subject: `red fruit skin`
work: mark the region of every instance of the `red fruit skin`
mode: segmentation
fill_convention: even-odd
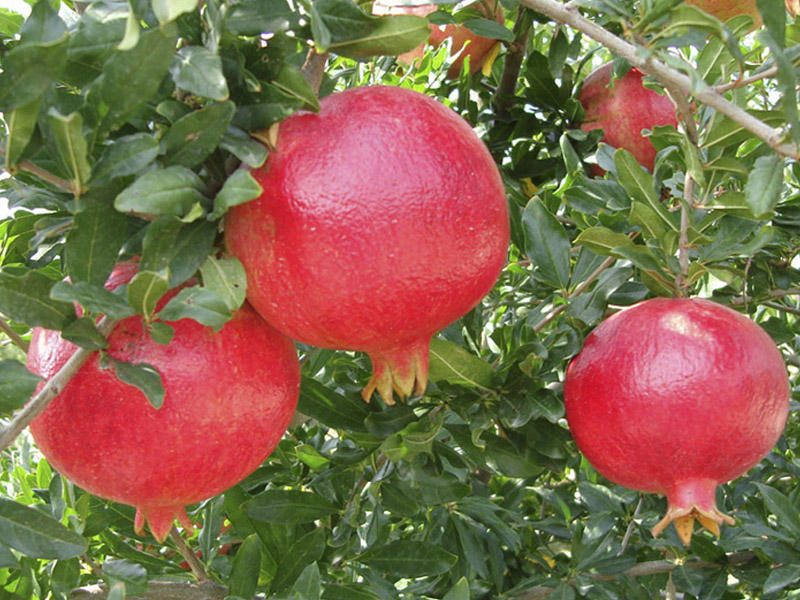
[[[672,513],[695,507],[703,514],[716,512],[714,494],[716,486],[741,475],[764,457],[781,435],[788,413],[790,392],[784,360],[770,337],[748,318],[724,306],[702,299],[659,298],[644,301],[607,319],[588,336],[583,347],[568,367],[564,391],[567,421],[575,441],[590,463],[605,477],[621,485],[641,491],[666,494]]]
[[[469,70],[472,75],[482,68],[494,46],[500,42],[498,40],[477,35],[464,25],[452,24],[443,26],[430,24],[431,33],[427,41],[435,48],[451,38],[451,56],[461,52],[448,69],[447,76],[452,79],[460,75],[465,59],[469,57]],[[378,0],[373,3],[372,12],[376,15],[401,15],[405,14],[425,17],[439,9],[437,4],[406,6],[391,0]],[[500,3],[492,0],[481,0],[472,6],[488,19],[493,19],[502,25],[505,21],[505,15]],[[423,58],[425,43],[412,50],[397,57],[401,64],[410,65]]]
[[[669,125],[678,126],[674,106],[668,97],[646,88],[642,84],[643,74],[634,67],[609,87],[613,63],[607,63],[594,71],[585,78],[578,98],[585,111],[585,119],[581,126],[582,131],[589,131],[600,128],[604,130],[602,141],[616,148],[622,148],[631,152],[638,162],[652,172],[657,152],[648,138],[641,135],[642,129],[651,129],[656,126]]]
[[[292,418],[299,391],[299,366],[293,344],[263,321],[246,303],[218,333],[187,318],[171,323],[176,335],[168,345],[157,344],[146,335],[139,315],[122,320],[109,337],[108,355],[121,361],[150,363],[160,372],[166,392],[162,408],[154,409],[139,390],[118,380],[111,369],[101,369],[97,352],[87,361],[31,427],[35,441],[49,462],[61,473],[81,487],[98,496],[137,507],[137,527],[140,531],[146,519],[156,539],[164,540],[177,517],[190,528],[183,506],[215,495],[232,486],[256,469],[276,446]],[[58,332],[35,328],[26,365],[45,379],[55,374],[77,348],[61,338]],[[137,265],[123,264],[114,271],[107,285],[111,289],[131,279]]]
[[[366,351],[373,359],[374,377],[363,394],[368,398],[375,386],[391,402],[391,385],[404,396],[415,386],[422,393],[427,372],[427,348],[432,335],[473,308],[493,285],[505,261],[509,236],[508,212],[502,181],[491,155],[466,122],[448,108],[422,94],[402,88],[377,86],[352,89],[323,98],[319,114],[299,113],[282,122],[276,146],[264,166],[251,172],[264,190],[259,198],[229,210],[225,227],[227,248],[242,261],[248,276],[248,300],[265,319],[291,338],[322,347]]]
[[[687,0],[686,3],[697,7],[709,14],[719,19],[720,21],[725,22],[739,15],[748,15],[752,17],[754,21],[754,27],[759,27],[762,23],[762,19],[758,10],[755,0]]]

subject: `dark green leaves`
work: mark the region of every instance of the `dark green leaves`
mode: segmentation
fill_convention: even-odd
[[[175,56],[169,69],[176,84],[180,88],[195,95],[218,101],[227,100],[229,92],[222,68],[222,62],[219,55],[202,46],[187,46],[180,49]]]
[[[87,208],[76,215],[70,232],[68,236],[65,256],[68,272],[73,282],[86,282],[100,287],[104,284],[114,265],[119,251],[123,244],[126,232],[126,217],[114,210],[111,206],[94,200]]]
[[[22,363],[12,359],[0,360],[0,414],[8,414],[21,407],[30,399],[41,378],[28,370]]]
[[[249,201],[259,197],[262,192],[261,187],[248,170],[243,169],[239,169],[232,174],[226,181],[222,188],[218,193],[214,200],[214,207],[213,212],[208,217],[213,219],[218,218],[225,214],[229,208]]]
[[[234,559],[228,587],[228,595],[245,599],[253,598],[255,594],[259,577],[261,561],[261,542],[257,534],[250,534],[242,543],[238,550]]]
[[[127,296],[128,302],[135,311],[141,315],[148,317],[152,314],[158,301],[166,292],[169,286],[169,279],[161,272],[150,271],[140,269],[134,277],[129,283],[127,289]]]
[[[91,175],[91,169],[89,165],[87,155],[88,149],[83,130],[83,119],[79,113],[73,113],[67,116],[62,115],[54,109],[50,109],[47,115],[48,125],[55,143],[55,150],[66,173],[68,173],[72,188],[76,195],[82,194],[85,189]]]
[[[172,165],[181,165],[189,168],[193,168],[199,165],[213,152],[226,132],[234,114],[235,108],[231,102],[213,104],[188,114],[175,122],[164,137],[163,141],[166,153],[165,162]]]
[[[92,183],[95,184],[107,182],[114,178],[136,174],[150,164],[159,153],[159,143],[152,135],[145,133],[138,133],[118,138],[106,147],[95,166]]]
[[[491,386],[494,374],[492,366],[458,345],[438,338],[433,338],[430,345],[429,354],[429,377],[431,381],[443,381],[481,388]]]
[[[218,259],[213,256],[208,256],[207,260],[200,268],[204,288],[214,291],[224,302],[230,311],[238,309],[244,302],[246,295],[246,274],[243,266],[237,258]]]
[[[217,331],[231,318],[231,312],[223,298],[213,291],[197,286],[182,288],[159,312],[157,317],[165,321],[175,321],[185,318],[190,318]]]
[[[386,545],[366,552],[359,556],[359,560],[370,567],[375,568],[395,577],[420,577],[440,574],[448,571],[457,562],[457,556],[433,544],[408,540],[399,540]]]
[[[192,206],[203,199],[203,183],[199,176],[192,171],[182,166],[171,166],[171,167],[155,169],[147,172],[117,196],[114,205],[118,211],[154,215],[172,215],[181,217],[188,213]]]
[[[539,199],[534,198],[527,205],[523,213],[522,220],[526,243],[525,250],[534,263],[536,273],[538,278],[560,289],[566,289],[569,282],[570,270],[570,253],[571,244],[566,232],[561,224],[543,205]]]
[[[756,159],[754,170],[750,173],[745,190],[745,201],[755,216],[760,219],[765,219],[770,217],[775,206],[779,200],[783,189],[783,180],[784,160],[776,154],[772,154]]]
[[[121,381],[137,388],[146,396],[153,408],[158,409],[162,407],[165,396],[165,392],[160,375],[156,369],[152,365],[145,363],[131,363],[114,360],[107,356],[107,360],[112,364],[117,376]]]
[[[71,304],[50,298],[50,291],[55,282],[37,271],[31,271],[21,276],[15,276],[5,273],[0,273],[0,311],[11,319],[34,326],[39,326],[49,329],[60,330],[75,318],[75,311]]]
[[[247,503],[246,509],[247,515],[254,519],[271,523],[298,523],[311,522],[339,511],[335,506],[320,496],[312,493],[290,490],[270,490],[260,494]]]
[[[57,521],[38,510],[0,497],[0,542],[28,556],[49,559],[64,559],[78,556],[86,551],[86,542],[82,536],[66,528]]]

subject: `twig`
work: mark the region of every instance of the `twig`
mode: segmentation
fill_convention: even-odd
[[[713,89],[718,93],[723,93],[738,88],[744,87],[755,82],[777,75],[778,71],[778,67],[774,66],[759,73],[746,78],[739,78],[731,83],[717,85]]]
[[[587,279],[582,282],[570,293],[565,296],[565,299],[576,297],[585,291],[597,278],[601,273],[615,262],[616,257],[609,257],[591,273]],[[560,314],[568,308],[568,304],[562,304],[553,310],[538,323],[534,326],[533,331],[537,333],[550,323]]]
[[[33,163],[26,160],[16,165],[17,169],[30,173],[68,192],[75,194],[75,190],[71,182],[55,175],[39,167]],[[0,147],[0,155],[6,157],[6,152],[4,148]],[[10,173],[8,166],[6,164],[6,170]]]
[[[95,561],[87,554],[83,554],[80,558],[82,562],[83,562],[89,567],[92,572],[98,579],[102,579],[104,577],[104,573],[101,566]]]
[[[60,392],[82,365],[87,361],[94,351],[78,348],[74,353],[54,376],[50,378],[47,382],[28,404],[23,407],[0,433],[0,450],[4,449],[11,445],[18,436],[49,404]],[[98,325],[98,329],[103,336],[107,336],[113,329],[117,322],[104,316]]]
[[[175,544],[180,554],[188,564],[193,574],[200,583],[208,582],[210,579],[202,564],[174,525],[170,533],[170,537]]]
[[[800,309],[783,305],[773,302],[764,302],[763,305],[778,310],[792,314],[796,315],[800,315]]]
[[[684,566],[696,569],[704,569],[719,568],[746,563],[752,560],[756,557],[755,553],[746,551],[727,555],[727,561],[723,564],[710,562],[699,559],[684,561],[654,560],[637,564],[619,574],[613,575],[584,574],[593,579],[610,581],[616,579],[621,575],[632,577],[646,576],[658,574],[671,573],[680,566]],[[513,597],[513,600],[542,600],[550,595],[556,588],[545,586],[535,586],[518,595]]]
[[[26,353],[28,352],[29,343],[24,340],[2,319],[0,319],[0,330],[18,347]]]
[[[304,64],[302,68],[302,72],[306,79],[314,90],[314,92],[318,94],[323,78],[325,65],[328,57],[328,52],[320,53],[313,47],[308,53]]]
[[[628,545],[634,529],[635,525],[635,519],[638,515],[643,503],[644,496],[640,494],[639,500],[631,517],[630,522],[623,537],[618,555],[622,555],[626,549]]]
[[[504,67],[500,83],[494,92],[494,102],[497,116],[501,119],[508,117],[508,112],[512,104],[521,67],[525,54],[532,27],[528,9],[519,6],[514,28],[515,38],[508,48],[505,59]]]
[[[520,4],[542,13],[559,22],[570,25],[601,44],[640,70],[650,75],[667,87],[671,87],[693,97],[728,117],[764,141],[775,151],[783,156],[800,159],[800,150],[795,145],[783,143],[784,132],[773,128],[726,99],[708,85],[695,90],[689,77],[668,66],[663,62],[648,54],[639,52],[636,46],[631,44],[584,17],[575,9],[556,0],[520,0]]]
[[[689,247],[688,232],[690,223],[689,220],[689,214],[690,208],[693,204],[694,190],[694,180],[688,169],[685,175],[684,190],[684,197],[681,203],[680,226],[678,250],[678,260],[680,269],[680,273],[676,282],[678,290],[681,296],[685,295],[688,284],[689,268],[690,264],[689,257]]]

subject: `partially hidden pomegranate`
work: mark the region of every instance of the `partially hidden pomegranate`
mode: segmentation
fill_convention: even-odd
[[[253,472],[275,447],[290,422],[299,393],[299,367],[293,343],[273,329],[246,304],[217,332],[188,318],[171,323],[176,335],[167,346],[151,341],[139,315],[122,320],[109,337],[108,355],[116,360],[153,365],[161,375],[166,393],[162,408],[155,409],[140,390],[118,380],[113,370],[101,368],[99,354],[93,355],[31,426],[32,435],[45,457],[64,476],[96,496],[136,506],[135,529],[141,533],[146,522],[156,539],[163,542],[177,518],[187,529],[192,526],[183,506],[218,494]],[[53,376],[77,349],[61,338],[58,332],[38,328],[33,331],[27,362],[29,369],[45,378]],[[110,290],[132,279],[138,265],[124,262],[113,271],[106,286]]]
[[[429,342],[433,334],[473,308],[492,287],[505,261],[509,236],[508,211],[501,178],[492,157],[468,124],[449,108],[420,93],[401,88],[374,86],[351,89],[322,98],[319,114],[298,113],[281,123],[276,145],[264,166],[251,173],[264,189],[261,197],[230,209],[225,226],[227,249],[242,261],[247,274],[249,302],[268,322],[293,339],[322,347],[366,351],[373,360],[373,376],[361,394],[367,401],[375,389],[391,404],[393,388],[401,397],[424,391],[427,379]]]
[[[754,23],[754,27],[759,27],[763,22],[755,0],[686,0],[686,3],[698,7],[706,13],[718,18],[720,21],[725,22],[739,15],[747,15],[753,18]]]
[[[585,118],[581,126],[581,130],[588,131],[600,128],[604,131],[602,141],[614,147],[628,150],[635,157],[637,161],[652,172],[657,152],[648,138],[642,135],[642,130],[665,125],[678,126],[674,105],[668,97],[642,86],[643,73],[633,67],[610,86],[613,63],[606,63],[591,73],[585,78],[578,98],[585,111]]]
[[[778,440],[787,419],[790,393],[786,369],[780,353],[769,336],[751,320],[729,308],[707,300],[658,298],[641,302],[607,319],[588,336],[582,350],[571,362],[566,375],[564,392],[568,425],[578,447],[597,471],[615,483],[637,490],[667,495],[667,515],[652,529],[655,536],[673,522],[682,541],[689,545],[695,520],[718,536],[721,523],[733,524],[733,519],[716,508],[715,487],[741,475],[760,460]]]
[[[447,76],[454,79],[460,75],[464,61],[469,57],[469,72],[474,74],[496,55],[495,49],[502,45],[499,40],[484,37],[477,34],[464,25],[458,24],[439,25],[431,24],[428,43],[436,49],[448,39],[451,40],[451,55],[458,55],[448,69]],[[412,15],[425,17],[439,9],[437,4],[409,5],[397,0],[377,0],[373,3],[372,12],[376,15]],[[486,18],[494,20],[501,24],[505,23],[505,15],[499,0],[479,0],[470,6]],[[423,58],[425,43],[412,50],[398,56],[398,61],[409,66]]]

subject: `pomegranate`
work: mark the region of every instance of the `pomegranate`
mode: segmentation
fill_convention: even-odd
[[[600,128],[604,130],[602,141],[616,148],[622,148],[631,152],[638,162],[651,171],[654,166],[656,150],[648,139],[641,134],[642,130],[664,125],[678,126],[673,104],[668,97],[646,88],[642,84],[643,73],[634,68],[617,80],[609,87],[613,65],[607,62],[585,78],[579,97],[585,112],[585,120],[581,127],[585,132]]]
[[[139,389],[119,381],[112,370],[101,368],[99,354],[92,355],[43,413],[30,425],[33,436],[42,453],[59,472],[94,495],[136,506],[135,529],[141,533],[146,522],[155,538],[163,542],[177,518],[187,529],[192,526],[183,506],[218,494],[247,476],[258,467],[277,444],[292,418],[299,391],[299,367],[293,343],[274,330],[246,304],[218,332],[186,318],[171,324],[176,334],[168,345],[155,344],[146,333],[140,316],[123,319],[109,337],[108,355],[118,361],[151,363],[160,373],[166,393],[162,408],[154,409]],[[33,333],[27,362],[29,369],[45,378],[54,375],[75,351],[75,346],[60,337],[59,332],[36,328]],[[123,262],[112,273],[106,286],[110,290],[130,280],[138,266]]]
[[[362,394],[367,401],[375,389],[391,404],[393,388],[401,397],[426,389],[429,343],[434,333],[471,310],[493,286],[505,260],[509,236],[508,212],[502,181],[491,155],[466,122],[448,108],[420,93],[400,88],[375,86],[351,89],[322,98],[319,114],[298,113],[281,123],[276,145],[264,166],[251,173],[264,189],[259,199],[231,208],[225,221],[226,244],[230,252],[241,260],[248,276],[248,300],[265,319],[291,338],[322,347],[366,351],[372,359],[373,375]]]
[[[758,10],[755,0],[746,0],[743,2],[740,0],[687,0],[687,4],[695,6],[699,8],[706,13],[715,17],[721,21],[725,22],[739,15],[746,14],[753,18],[754,26],[757,27],[762,24],[762,19]]]
[[[487,61],[491,60],[501,43],[497,40],[477,35],[464,25],[452,24],[443,26],[430,24],[431,33],[427,41],[436,49],[447,39],[451,39],[451,55],[459,55],[447,70],[447,77],[454,78],[459,76],[466,57],[470,58],[469,69],[472,74],[480,70]],[[405,5],[395,0],[377,0],[373,3],[372,12],[376,15],[400,15],[407,14],[424,17],[438,10],[438,4]],[[502,25],[505,21],[505,14],[498,0],[480,0],[470,7],[477,10],[486,18],[493,19]],[[398,56],[398,61],[409,66],[423,58],[425,45],[421,44],[417,48]]]
[[[740,475],[758,462],[778,440],[787,418],[790,392],[783,358],[769,336],[751,320],[728,308],[703,299],[661,298],[644,301],[607,319],[588,336],[582,350],[571,362],[566,375],[564,392],[568,424],[578,447],[601,474],[612,481],[629,488],[666,495],[669,504],[665,517],[652,529],[655,536],[672,521],[682,541],[689,545],[695,520],[717,535],[722,522],[733,524],[733,519],[716,508],[715,487]]]

